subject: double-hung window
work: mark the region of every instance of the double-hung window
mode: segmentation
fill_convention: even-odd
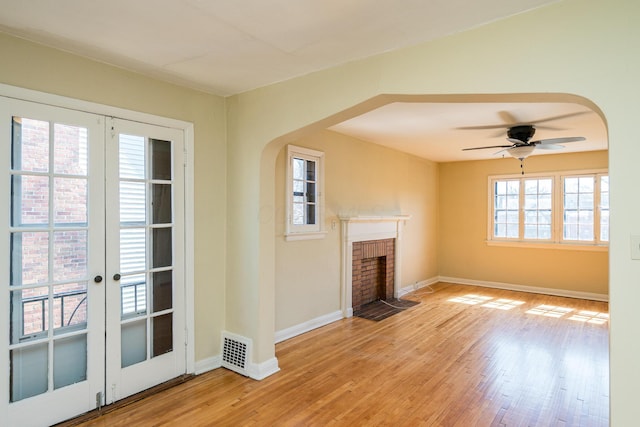
[[[524,179],[524,238],[548,241],[552,239],[552,217],[553,179],[547,177],[536,179]]]
[[[492,182],[493,193],[493,214],[492,239],[533,240],[551,241],[552,237],[553,178],[549,177],[534,178],[496,179]]]
[[[324,153],[315,150],[289,145],[287,149],[288,162],[287,167],[287,223],[285,236],[287,240],[311,239],[324,237],[323,226],[323,191]]]
[[[588,174],[586,175],[563,176],[563,241],[598,243],[608,243],[609,227],[609,177],[605,174]]]
[[[503,180],[496,180],[493,184],[493,230],[492,235],[494,238],[507,239],[516,239],[520,238],[520,207],[521,203],[520,198],[520,180],[512,179],[507,179]]]
[[[490,177],[490,206],[488,242],[538,243],[590,246],[607,246],[609,233],[609,181],[606,172],[572,173],[536,174],[525,177],[519,176]]]

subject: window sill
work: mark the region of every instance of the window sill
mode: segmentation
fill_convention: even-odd
[[[318,231],[316,232],[291,232],[284,235],[286,241],[314,240],[319,239],[324,239],[328,232],[326,231]]]
[[[609,249],[608,245],[592,244],[559,243],[549,242],[538,242],[514,240],[515,241],[495,240],[486,240],[486,244],[489,246],[506,247],[531,248],[544,249],[567,250],[580,251],[586,251],[605,252]]]

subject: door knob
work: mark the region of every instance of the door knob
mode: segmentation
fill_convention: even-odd
[[[103,278],[102,276],[98,275],[94,277],[94,282],[98,283],[102,282]]]
[[[118,273],[117,273],[113,275],[113,280],[118,281],[121,279],[121,275]]]

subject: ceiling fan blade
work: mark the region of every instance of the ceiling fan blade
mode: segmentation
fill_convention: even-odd
[[[499,111],[498,114],[505,124],[507,128],[508,127],[521,123],[514,115],[507,111]]]
[[[523,146],[535,144],[534,142],[527,142],[520,140],[516,138],[505,138],[509,141],[512,142],[514,146]]]
[[[573,142],[583,141],[587,138],[581,137],[561,137],[559,138],[552,138],[535,141],[531,142],[530,144],[538,145],[559,144]]]
[[[499,130],[494,132],[490,135],[487,136],[490,138],[495,138],[504,137],[505,133],[505,128]]]
[[[457,127],[454,129],[461,130],[479,130],[500,129],[506,129],[510,127],[510,125],[504,124],[500,124],[498,125],[489,125],[473,126],[469,126]]]
[[[513,126],[522,125],[531,125],[539,129],[555,130],[558,131],[563,129],[555,127],[540,125],[539,124],[551,121],[564,119],[577,116],[591,113],[591,111],[582,111],[570,113],[547,117],[541,119],[528,121],[519,121],[514,115],[507,111],[500,111],[496,114],[506,123],[503,124],[491,125],[469,126],[457,127],[456,130],[478,130],[501,129],[507,129]]]
[[[561,145],[551,144],[547,144],[543,145],[538,145],[537,144],[536,149],[551,150],[557,150],[565,148],[565,147]]]
[[[532,121],[533,124],[537,125],[538,123],[542,123],[550,121],[558,120],[577,116],[590,113],[592,111],[582,111],[578,112],[570,113],[554,116],[548,117]]]
[[[538,129],[542,130],[559,131],[563,131],[567,130],[567,128],[563,128],[551,126],[543,125],[537,125],[536,123],[535,128]]]
[[[498,148],[510,148],[514,146],[512,145],[497,145],[493,146],[486,146],[480,147],[466,148],[462,149],[462,151],[477,150],[481,149]]]

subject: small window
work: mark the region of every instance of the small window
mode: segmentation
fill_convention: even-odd
[[[291,240],[320,238],[324,237],[323,224],[323,165],[324,153],[318,151],[289,145],[288,149],[287,180],[287,216],[286,239]]]

